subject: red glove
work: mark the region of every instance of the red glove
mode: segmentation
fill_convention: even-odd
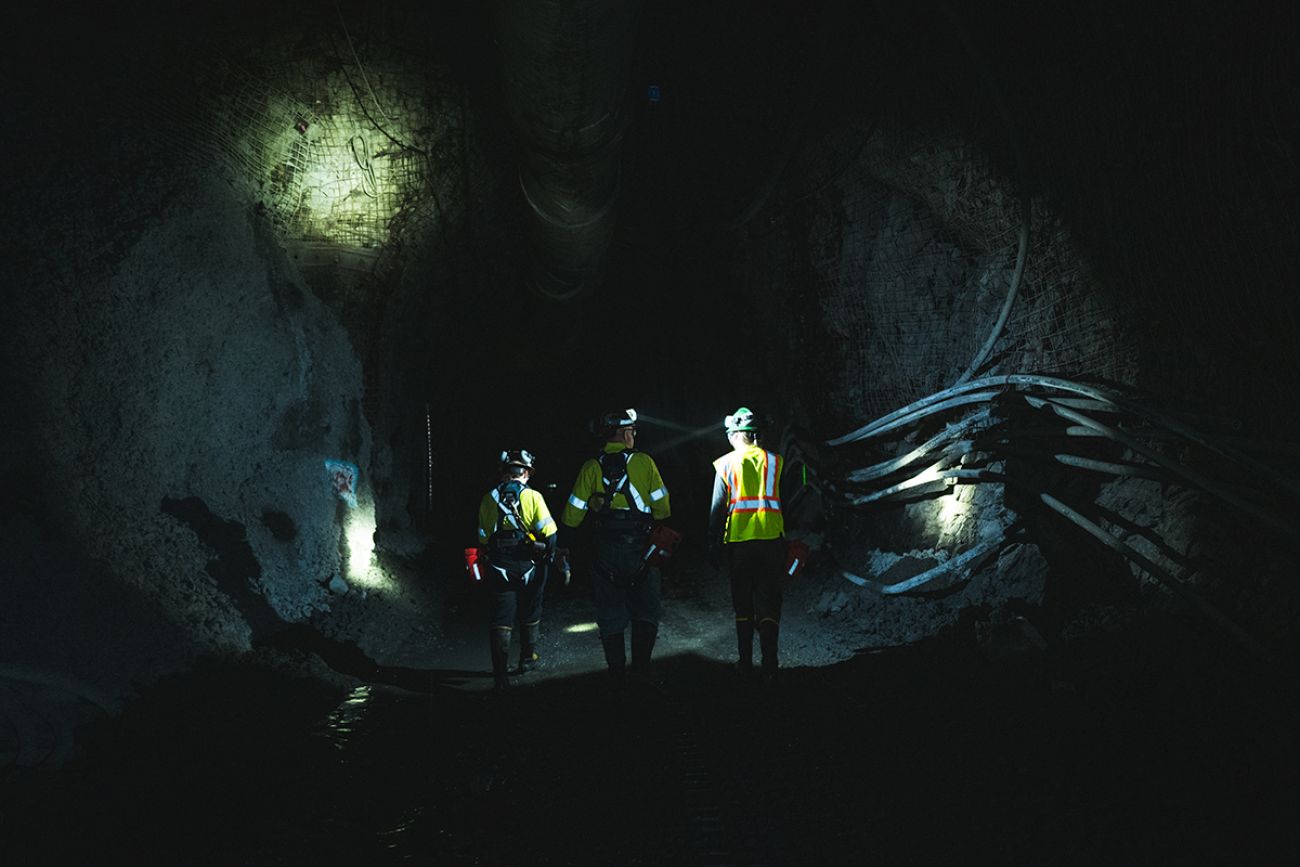
[[[681,538],[680,534],[663,524],[656,524],[649,534],[647,541],[647,549],[643,558],[652,566],[663,566],[671,557],[677,544]]]
[[[810,549],[803,541],[796,539],[789,539],[787,543],[787,553],[785,565],[785,573],[783,577],[783,583],[788,585],[798,576],[805,566],[810,555]]]
[[[482,580],[481,568],[478,560],[486,558],[486,552],[484,548],[464,548],[464,556],[466,568],[469,575],[476,583]]]

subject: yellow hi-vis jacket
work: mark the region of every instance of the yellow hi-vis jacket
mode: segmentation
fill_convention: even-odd
[[[629,509],[648,514],[655,520],[662,520],[670,516],[671,511],[668,493],[654,460],[644,452],[635,451],[627,458],[627,480],[620,491],[614,494],[606,508]],[[561,519],[565,525],[575,528],[581,524],[588,511],[593,494],[605,492],[604,476],[598,460],[593,458],[586,461],[581,467],[570,496],[565,506]],[[622,452],[626,447],[621,443],[605,443],[604,453]]]
[[[557,533],[557,527],[541,494],[533,489],[525,487],[519,495],[519,512],[525,526],[520,529],[530,533],[539,539],[548,538]],[[498,487],[494,487],[481,500],[478,518],[478,545],[485,546],[497,529],[499,520],[502,529],[512,529],[516,527],[515,517],[500,508]]]
[[[779,495],[782,466],[782,456],[753,445],[748,445],[735,450],[713,461],[716,473],[726,487],[729,496],[727,519],[723,538],[727,543],[781,538],[784,527]]]

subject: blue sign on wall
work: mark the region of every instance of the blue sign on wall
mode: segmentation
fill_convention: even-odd
[[[326,459],[324,465],[327,475],[333,488],[340,498],[350,507],[355,508],[357,504],[356,494],[359,471],[357,465],[347,462]]]

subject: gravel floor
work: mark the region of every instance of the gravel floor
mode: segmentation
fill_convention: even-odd
[[[1299,772],[1294,681],[1254,668],[1180,621],[1158,621],[1110,634],[1105,641],[1052,646],[1032,664],[983,656],[968,633],[956,628],[918,645],[857,654],[828,665],[806,665],[799,649],[818,619],[800,612],[786,622],[793,649],[775,686],[738,678],[730,664],[730,619],[716,587],[701,579],[671,591],[663,643],[651,676],[611,692],[593,635],[564,631],[591,618],[582,592],[557,592],[548,610],[547,670],[520,677],[504,692],[490,690],[481,624],[466,598],[439,639],[411,639],[403,655],[423,654],[433,665],[382,665],[339,643],[271,648],[238,659],[216,660],[143,690],[119,717],[96,722],[83,733],[81,755],[58,768],[10,769],[0,788],[0,834],[14,863],[251,864],[896,864],[1295,863],[1300,852],[1294,820]]]

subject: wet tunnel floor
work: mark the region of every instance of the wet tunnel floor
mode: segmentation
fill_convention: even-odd
[[[615,697],[600,672],[517,685],[503,694],[434,687],[422,693],[365,682],[307,677],[304,654],[280,653],[210,664],[148,689],[123,715],[84,734],[84,755],[62,767],[11,773],[0,788],[0,830],[9,864],[749,864],[972,863],[1021,864],[1294,863],[1300,851],[1295,827],[1297,774],[1294,711],[1281,684],[1262,675],[1253,680],[1218,664],[1211,648],[1172,647],[1168,634],[1126,636],[1034,675],[988,664],[956,637],[855,658],[828,668],[791,668],[773,689],[738,680],[727,664],[686,653],[657,660],[654,679]]]

